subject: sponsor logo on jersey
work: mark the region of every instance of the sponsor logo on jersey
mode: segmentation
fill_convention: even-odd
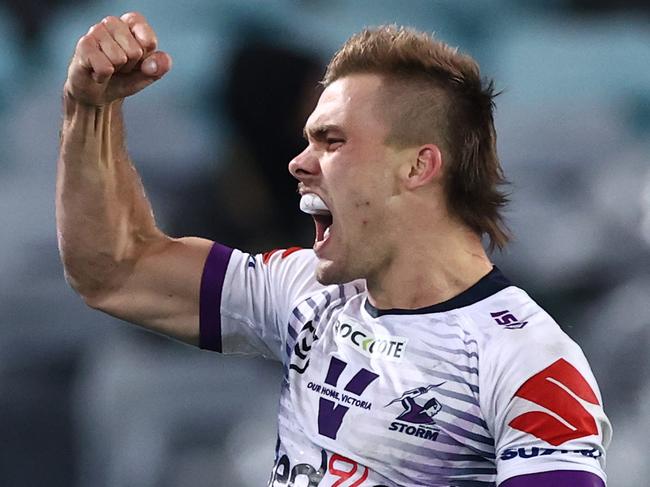
[[[336,453],[331,454],[328,459],[328,452],[321,448],[320,453],[320,465],[316,467],[308,463],[299,463],[292,466],[288,455],[284,454],[277,459],[267,487],[318,487],[328,473],[327,484],[336,487],[357,487],[368,485],[368,487],[388,487],[384,485],[370,484],[366,483],[370,473],[370,469],[353,460]],[[332,483],[328,476],[337,479]]]
[[[518,390],[515,395],[536,404],[557,415],[561,420],[545,411],[532,411],[526,412],[514,418],[508,425],[514,428],[533,435],[545,441],[554,446],[560,445],[570,440],[598,434],[598,429],[595,419],[576,398],[577,397],[593,405],[600,405],[596,395],[586,380],[576,368],[564,359],[559,359],[548,367],[528,379]]]
[[[442,405],[438,400],[434,393],[435,389],[445,382],[434,385],[432,384],[425,387],[420,387],[406,391],[398,398],[394,399],[389,403],[385,407],[398,403],[402,406],[403,410],[389,426],[388,430],[433,441],[437,439],[439,433],[439,429],[435,423],[434,417],[441,411]]]
[[[519,320],[508,310],[501,311],[489,313],[497,324],[501,326],[506,329],[512,330],[513,329],[520,329],[524,327],[529,322]]]
[[[500,459],[505,461],[517,458],[521,458],[525,459],[553,455],[582,455],[582,456],[596,459],[601,457],[604,453],[602,451],[596,448],[588,449],[566,449],[546,448],[533,447],[529,448],[506,449],[502,451],[499,457]]]
[[[367,357],[384,359],[390,361],[401,361],[405,352],[408,339],[403,337],[384,335],[374,335],[358,323],[348,320],[344,322],[338,322],[335,327],[335,338],[337,342],[342,343],[353,348]]]

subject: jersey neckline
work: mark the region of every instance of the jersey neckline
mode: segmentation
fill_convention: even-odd
[[[414,309],[403,309],[399,308],[387,309],[379,309],[372,305],[367,297],[364,304],[365,310],[374,318],[386,315],[417,315],[433,313],[445,312],[471,305],[480,301],[512,285],[508,278],[494,265],[492,270],[471,287],[452,298],[446,301],[425,307]]]

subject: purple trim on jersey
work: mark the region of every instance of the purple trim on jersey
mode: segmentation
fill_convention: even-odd
[[[423,314],[445,312],[471,305],[484,299],[512,285],[512,284],[495,265],[492,270],[472,286],[458,295],[444,302],[421,308],[415,309],[379,309],[372,305],[368,299],[365,300],[364,306],[366,310],[372,317],[376,318],[385,315],[396,315]]]
[[[605,484],[599,476],[589,472],[583,471],[553,471],[530,474],[513,477],[500,484],[499,487],[605,487]]]
[[[216,242],[211,249],[204,266],[201,282],[200,295],[200,337],[199,348],[222,352],[221,331],[221,314],[220,310],[221,304],[222,289],[227,268],[233,249],[220,244]]]

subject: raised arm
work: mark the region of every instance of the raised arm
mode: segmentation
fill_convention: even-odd
[[[56,217],[60,253],[68,282],[83,298],[88,305],[123,319],[193,344],[198,344],[199,326],[199,292],[203,265],[213,242],[197,238],[174,239],[167,236],[157,227],[138,175],[126,152],[122,113],[123,99],[137,93],[165,75],[171,69],[171,57],[157,50],[156,34],[141,14],[129,13],[119,17],[108,17],[92,27],[79,41],[69,68],[63,96],[64,112],[56,190]]]

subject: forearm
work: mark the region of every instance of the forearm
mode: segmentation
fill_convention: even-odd
[[[101,293],[120,285],[120,281],[126,278],[137,260],[147,246],[166,238],[156,227],[151,207],[146,198],[139,176],[130,162],[125,147],[121,100],[99,107],[84,105],[64,95],[64,116],[57,176],[56,202],[59,248],[69,282],[85,298],[91,300]]]

